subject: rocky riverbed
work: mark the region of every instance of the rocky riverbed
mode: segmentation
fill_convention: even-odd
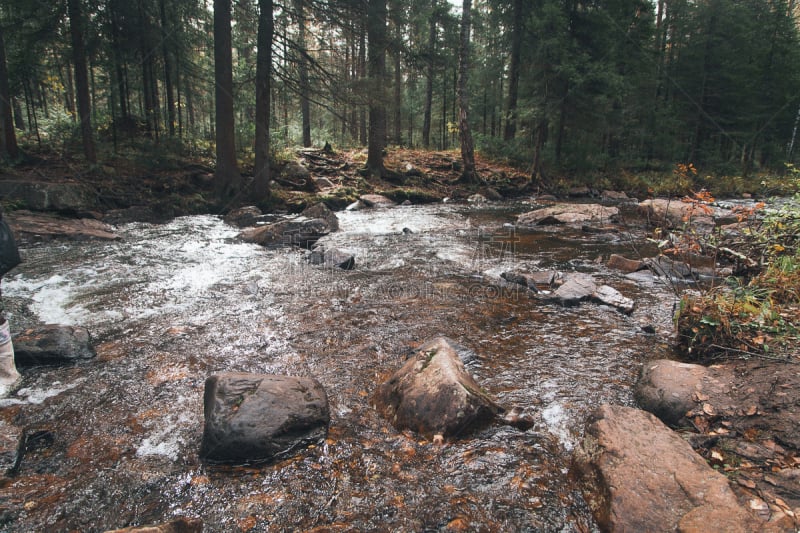
[[[670,342],[676,284],[646,270],[631,275],[605,265],[612,255],[639,257],[656,253],[645,244],[646,228],[632,209],[622,209],[618,217],[558,226],[521,227],[517,216],[539,206],[531,203],[376,207],[337,213],[339,230],[319,237],[316,244],[351,254],[354,260],[347,271],[331,263],[311,264],[308,251],[288,243],[269,247],[241,242],[238,229],[210,216],[183,217],[163,225],[136,223],[114,227],[115,240],[29,242],[23,249],[25,263],[4,280],[4,294],[17,332],[49,323],[86,327],[91,333],[97,357],[61,365],[24,367],[21,387],[0,403],[0,420],[17,431],[25,451],[0,486],[1,521],[8,530],[95,531],[166,521],[181,516],[202,520],[208,531],[349,530],[501,530],[590,531],[607,523],[573,476],[573,455],[584,446],[585,422],[600,404],[636,406],[635,385],[644,363],[674,357]],[[293,455],[262,466],[217,466],[201,461],[204,381],[219,371],[312,377],[327,391],[331,422],[325,438]],[[527,429],[494,423],[436,446],[426,435],[396,428],[372,407],[371,396],[427,339],[447,335],[469,350],[463,364],[485,392],[501,405],[516,406],[532,420]],[[556,272],[562,280],[579,273],[635,302],[629,313],[583,297],[567,308],[554,298],[557,278],[533,288],[502,277],[506,273]],[[778,514],[767,497],[761,498],[776,528]],[[791,514],[793,502],[780,498]]]

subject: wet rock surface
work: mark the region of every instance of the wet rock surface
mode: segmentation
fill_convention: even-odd
[[[530,226],[556,224],[579,224],[591,222],[607,222],[615,219],[619,214],[619,208],[594,204],[558,204],[521,214],[517,219],[517,224],[521,226]]]
[[[763,440],[771,438],[785,446],[800,451],[800,395],[797,388],[800,381],[795,364],[764,362],[735,362],[707,367],[667,360],[657,360],[645,364],[635,391],[636,399],[642,407],[652,412],[667,423],[676,425],[692,423],[695,416],[699,418],[697,424],[707,429],[724,421],[728,429],[744,434],[756,431]]]
[[[354,270],[332,272],[307,263],[305,251],[292,247],[268,249],[236,240],[238,231],[212,216],[184,217],[162,225],[135,224],[118,228],[124,241],[31,244],[22,250],[27,261],[3,280],[3,297],[16,315],[11,326],[46,322],[85,325],[97,341],[98,364],[25,368],[19,393],[0,401],[1,412],[17,426],[51,431],[49,444],[29,448],[18,475],[0,488],[0,506],[8,507],[11,527],[21,531],[80,531],[159,522],[179,511],[202,518],[208,531],[269,527],[304,530],[344,527],[354,530],[440,530],[450,525],[475,530],[590,531],[597,527],[575,485],[564,473],[582,431],[585,414],[599,403],[633,403],[632,390],[644,353],[669,358],[671,349],[661,338],[671,332],[671,290],[656,279],[635,284],[608,270],[597,257],[631,252],[626,243],[598,243],[578,227],[563,226],[509,234],[507,227],[530,204],[435,205],[338,213],[341,230],[322,238],[319,245],[351,251],[359,258]],[[315,376],[328,392],[332,421],[326,440],[281,460],[256,467],[211,466],[200,461],[204,376],[223,372]],[[444,334],[476,350],[465,367],[500,405],[519,405],[532,414],[533,425],[523,432],[497,422],[439,447],[411,431],[397,432],[371,405],[370,395],[420,341]],[[579,267],[637,299],[632,318],[602,306],[563,307],[547,304],[529,289],[499,283],[500,272],[571,271]],[[495,253],[514,238],[514,257]],[[657,335],[642,334],[638,323],[652,324]]]
[[[120,529],[108,530],[104,533],[202,533],[203,529],[203,524],[202,520],[194,518],[178,518],[168,522],[153,525],[128,527]]]
[[[23,429],[0,419],[0,482],[5,477],[13,476],[19,467],[20,462],[24,453],[25,437],[25,433]],[[2,505],[0,505],[0,511],[2,511]]]
[[[309,256],[309,262],[313,265],[320,265],[329,268],[338,268],[344,270],[352,270],[355,266],[355,255],[335,248],[326,250],[324,249],[315,249]]]
[[[25,330],[13,338],[16,361],[19,366],[62,364],[94,358],[96,354],[89,331],[85,328],[81,327],[61,325],[49,325],[39,328]]]
[[[240,233],[240,238],[244,241],[270,247],[285,245],[294,245],[309,248],[322,237],[336,231],[338,227],[338,221],[335,214],[322,204],[316,204],[302,211],[300,216],[253,228],[248,228]]]
[[[375,390],[372,400],[377,410],[399,430],[411,430],[429,438],[437,436],[446,438],[463,436],[491,422],[503,409],[495,403],[466,370],[451,341],[442,337],[431,340],[422,345],[401,368]]]
[[[594,412],[588,421],[584,438],[575,455],[575,468],[583,483],[585,497],[602,529],[606,531],[707,531],[710,524],[716,530],[746,533],[763,529],[764,525],[740,506],[725,476],[715,471],[682,439],[651,414],[628,407],[603,405]]]
[[[47,240],[55,238],[62,238],[72,240],[115,240],[119,238],[112,226],[98,220],[85,218],[68,218],[50,214],[29,212],[20,210],[6,215],[8,222],[15,234],[23,240]]]
[[[800,468],[797,463],[800,446],[800,376],[793,364],[765,361],[734,361],[707,367],[668,360],[656,360],[645,364],[634,393],[640,406],[676,428],[693,428],[685,436],[700,455],[736,481],[734,486],[740,498],[763,519],[780,530],[793,531],[796,527],[794,519],[800,506]]]
[[[204,398],[204,413],[205,423],[200,454],[201,459],[210,463],[248,464],[269,462],[289,455],[302,447],[321,441],[326,436],[330,419],[327,395],[321,385],[315,380],[309,378],[241,373],[224,373],[211,376],[206,380]]]

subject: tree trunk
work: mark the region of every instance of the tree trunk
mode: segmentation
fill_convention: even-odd
[[[255,137],[254,201],[264,200],[269,194],[270,166],[270,146],[269,142],[270,120],[272,44],[274,31],[273,14],[273,0],[259,0],[259,23],[258,28],[256,70]]]
[[[83,25],[81,4],[80,0],[68,0],[68,9],[72,42],[73,56],[75,67],[75,81],[77,96],[77,100],[84,154],[88,162],[96,164],[96,155],[91,122],[91,108],[89,94],[89,83],[85,47],[83,37]]]
[[[383,151],[386,146],[386,116],[385,77],[386,67],[385,63],[386,45],[386,0],[368,0],[367,16],[368,61],[369,87],[369,131],[367,168],[372,176],[383,177],[386,172],[383,162]]]
[[[215,109],[216,169],[215,175],[220,200],[226,202],[239,193],[241,186],[241,178],[237,165],[235,146],[235,134],[233,96],[231,29],[231,0],[214,0],[214,35]]]
[[[5,50],[4,37],[2,27],[0,27],[0,155],[12,159],[16,159],[19,154],[13,120],[8,74]]]
[[[161,23],[161,41],[164,66],[164,78],[166,95],[168,132],[170,136],[175,136],[175,131],[176,113],[175,108],[172,71],[172,64],[169,46],[169,42],[171,34],[168,27],[168,20],[166,14],[165,0],[159,0],[160,15]]]
[[[437,25],[436,18],[431,16],[429,29],[428,42],[428,58],[426,68],[426,85],[424,115],[422,133],[423,146],[427,149],[430,145],[430,136],[432,112],[433,91],[434,71],[434,59],[437,31]]]
[[[299,31],[298,34],[298,41],[299,55],[298,60],[300,99],[302,122],[302,142],[304,147],[310,147],[312,143],[311,138],[310,102],[309,98],[310,90],[308,71],[306,41],[306,22],[304,10],[304,0],[295,0],[294,3]]]
[[[14,121],[17,129],[24,131],[26,130],[26,127],[21,106],[18,98],[12,98],[12,102],[14,113]]]
[[[508,141],[514,138],[516,133],[517,119],[517,109],[519,78],[521,46],[523,26],[522,25],[522,0],[514,0],[513,6],[512,39],[509,69],[508,100],[506,124],[504,135],[504,140]]]
[[[359,77],[362,82],[366,80],[367,76],[366,57],[366,30],[362,24],[359,43]],[[368,137],[367,120],[365,106],[361,104],[359,114],[359,141],[362,146],[367,145],[368,141]]]
[[[459,52],[459,67],[457,88],[459,113],[458,121],[463,169],[462,175],[459,181],[472,184],[480,181],[475,169],[474,146],[469,123],[469,104],[468,83],[469,49],[471,18],[471,0],[463,0]]]

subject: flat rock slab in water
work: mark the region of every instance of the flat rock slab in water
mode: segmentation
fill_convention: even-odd
[[[105,533],[202,533],[203,529],[203,521],[196,518],[185,518],[181,517],[162,524],[143,526],[136,526],[106,531]]]
[[[494,420],[503,409],[490,398],[466,370],[454,346],[449,339],[439,337],[425,342],[389,380],[378,386],[371,399],[375,407],[399,431],[408,429],[430,438],[440,435],[444,438],[463,435]]]
[[[21,366],[47,364],[60,364],[73,362],[77,360],[90,359],[95,357],[96,353],[92,343],[91,336],[86,328],[73,326],[59,325],[47,325],[40,328],[26,330],[13,338],[16,363]]]
[[[574,466],[581,480],[584,497],[603,531],[719,531],[740,532],[761,531],[763,526],[739,504],[724,475],[714,470],[680,437],[650,413],[624,406],[602,405],[588,419],[584,440],[575,454]]]
[[[590,300],[613,307],[626,314],[630,314],[635,306],[634,301],[624,296],[618,290],[606,285],[598,285],[591,275],[582,273],[573,273],[565,276],[565,282],[548,298],[566,306],[573,306],[585,301]]]
[[[15,234],[23,238],[31,238],[35,240],[45,240],[55,238],[64,238],[72,240],[87,240],[91,239],[106,240],[115,240],[119,239],[111,226],[98,220],[81,218],[82,219],[66,218],[50,214],[33,213],[26,211],[16,211],[5,215]]]
[[[202,460],[212,463],[247,464],[268,462],[288,455],[300,448],[317,442],[325,438],[330,420],[328,400],[324,389],[316,380],[309,378],[285,376],[241,373],[225,373],[210,376],[205,382],[204,407],[205,424],[200,454]]]
[[[529,226],[559,224],[576,224],[613,221],[619,214],[618,208],[611,206],[604,206],[597,204],[558,204],[518,215],[517,224],[521,226]]]

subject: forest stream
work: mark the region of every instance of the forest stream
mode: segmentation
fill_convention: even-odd
[[[3,294],[13,331],[46,323],[86,326],[93,335],[98,358],[70,366],[22,368],[22,387],[0,402],[1,418],[25,428],[29,442],[18,472],[0,491],[0,531],[94,531],[163,522],[177,516],[201,517],[207,531],[592,531],[598,529],[569,472],[572,451],[579,441],[588,411],[602,403],[633,404],[632,388],[643,361],[671,356],[673,289],[664,283],[631,279],[604,267],[610,253],[638,257],[646,239],[638,221],[598,234],[563,226],[524,231],[512,227],[517,215],[531,205],[498,203],[477,206],[440,204],[338,213],[341,229],[320,242],[355,254],[356,268],[350,271],[308,265],[306,251],[296,247],[265,248],[237,240],[238,229],[213,216],[182,217],[163,225],[136,223],[118,227],[119,241],[47,242],[26,245],[22,250],[24,263],[3,280]],[[256,467],[207,466],[197,459],[203,430],[203,388],[206,377],[221,370],[311,376],[325,386],[332,410],[328,439],[284,461]],[[439,446],[412,433],[399,433],[370,406],[371,392],[422,342],[441,333],[475,353],[466,364],[479,383],[503,405],[521,407],[536,423],[526,431],[498,424]],[[567,308],[543,301],[524,288],[504,283],[499,274],[508,271],[585,271],[637,302],[632,316],[593,302]]]

